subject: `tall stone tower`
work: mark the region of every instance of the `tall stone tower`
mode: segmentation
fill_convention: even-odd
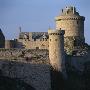
[[[65,32],[64,38],[66,39],[64,39],[65,41],[64,40],[65,44],[65,47],[66,51],[71,50],[72,51],[75,47],[83,45],[85,41],[84,34],[84,23],[85,17],[79,15],[79,13],[77,12],[75,7],[70,6],[68,7],[64,8],[66,9],[62,9],[62,11],[60,15],[55,18],[56,22],[56,29],[60,29],[60,28],[66,31]]]
[[[57,71],[58,71],[62,72],[63,70],[64,62],[65,58],[64,47],[64,30],[48,30],[49,38],[49,57],[51,66]]]
[[[50,63],[52,68],[51,69],[51,86],[52,90],[63,90],[63,84],[64,86],[63,81],[64,80],[63,77],[66,77],[65,68],[65,60],[64,45],[64,32],[65,34],[64,30],[48,30],[49,38],[49,55]],[[62,84],[61,86],[59,85]]]

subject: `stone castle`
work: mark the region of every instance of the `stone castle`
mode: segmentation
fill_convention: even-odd
[[[62,11],[60,15],[55,18],[56,24],[56,30],[65,30],[64,41],[64,47],[67,53],[70,53],[75,50],[75,48],[83,46],[85,44],[84,29],[84,23],[85,17],[79,15],[79,13],[77,12],[75,7],[67,7],[64,9],[62,9]],[[18,48],[33,49],[49,49],[49,37],[48,32],[21,32],[21,28],[20,27],[20,31],[18,39],[12,40],[6,40],[5,43],[5,47],[6,49],[13,48]]]
[[[27,64],[30,63],[30,66],[24,66],[23,63],[21,68],[21,66],[18,66],[18,64],[12,64],[12,70],[14,70],[13,67],[15,68],[17,66],[18,68],[15,73],[15,71],[11,71],[12,73],[13,74],[9,74],[9,73],[10,69],[5,68],[5,71],[2,66],[5,63],[6,67],[8,67],[5,62],[2,61],[1,60],[0,68],[4,74],[4,75],[12,77],[17,78],[17,77],[22,79],[26,82],[32,85],[37,90],[50,90],[52,87],[52,90],[60,90],[57,82],[60,77],[61,74],[58,75],[59,71],[63,76],[68,77],[67,72],[68,74],[69,70],[73,70],[73,66],[74,68],[74,69],[83,73],[83,72],[85,68],[84,68],[87,62],[90,62],[90,58],[89,51],[90,53],[89,47],[90,46],[85,43],[84,30],[84,22],[85,18],[84,16],[80,16],[75,7],[69,6],[62,10],[61,14],[55,18],[56,24],[56,29],[54,30],[52,30],[49,28],[48,32],[21,32],[21,27],[18,39],[10,40],[5,40],[5,38],[1,30],[0,31],[1,36],[0,41],[0,48],[2,48],[0,52],[0,57],[7,57],[3,59],[11,58],[10,59],[12,58],[15,63],[18,62],[25,62],[26,59]],[[23,67],[24,67],[26,72],[27,70],[29,74],[27,75],[27,73],[25,74],[22,70],[22,66]],[[21,74],[26,75],[27,78],[25,79]],[[35,72],[38,77],[36,79],[34,72]],[[30,67],[32,71],[32,72],[26,67]],[[32,78],[27,76],[31,74]],[[42,86],[44,87],[40,87],[41,82],[42,82]],[[77,89],[75,88],[71,89],[73,90]],[[29,81],[31,78],[32,82]],[[19,58],[17,59],[17,61],[15,57]],[[20,68],[22,72],[20,73]],[[39,65],[35,65],[39,63]],[[14,58],[12,57],[13,55],[14,57]],[[46,59],[46,61],[43,60]],[[52,69],[49,68],[52,67]],[[47,83],[46,84],[46,85],[43,84]],[[57,85],[55,84],[56,82],[57,84]],[[35,69],[36,66],[36,71]],[[41,73],[36,73],[39,72]],[[17,76],[12,76],[15,75]],[[56,76],[57,78],[54,77]],[[69,65],[69,69],[68,67]],[[51,71],[51,75],[50,73]],[[44,77],[45,75],[45,79]],[[79,88],[78,90],[80,90]],[[37,56],[34,56],[35,55]],[[37,61],[34,61],[35,60]],[[40,68],[37,68],[38,67]],[[46,71],[48,72],[45,72]],[[40,77],[41,76],[43,77]],[[37,81],[38,80],[40,81]]]

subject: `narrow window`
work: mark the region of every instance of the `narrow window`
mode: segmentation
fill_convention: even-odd
[[[54,40],[57,41],[57,39]]]
[[[40,47],[36,47],[37,51],[39,48]]]
[[[77,23],[78,24],[79,24],[78,20]]]
[[[33,40],[36,41],[36,39]]]

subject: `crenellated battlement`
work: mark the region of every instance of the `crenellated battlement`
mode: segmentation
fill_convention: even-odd
[[[65,31],[63,30],[48,30],[48,34],[51,35],[64,35],[65,33]]]
[[[86,17],[80,16],[76,16],[72,15],[74,16],[58,16],[54,19],[57,21],[64,20],[83,20],[84,22],[85,18]]]
[[[79,13],[75,10],[77,9],[73,6],[68,6],[67,8],[67,6],[63,9],[62,10],[61,15],[78,15],[79,17]]]

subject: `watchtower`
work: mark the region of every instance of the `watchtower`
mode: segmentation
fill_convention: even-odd
[[[65,57],[64,48],[64,30],[48,30],[49,38],[49,57],[51,66],[57,71],[58,71],[62,72],[63,70]]]
[[[49,54],[50,64],[52,68],[51,69],[51,84],[52,90],[63,90],[63,85],[61,87],[60,84],[61,82],[63,84],[63,77],[66,78],[67,77],[65,67],[65,60],[64,45],[64,32],[65,34],[64,30],[48,30],[49,38]]]
[[[85,17],[79,15],[79,13],[77,12],[75,7],[69,6],[69,7],[64,8],[66,9],[62,9],[62,11],[60,15],[55,18],[56,22],[56,29],[60,29],[60,28],[64,30],[65,30],[65,35],[64,36],[65,40],[64,38],[65,42],[64,40],[65,46],[65,48],[68,52],[68,49],[72,49],[71,50],[75,47],[83,45],[85,43],[84,32],[84,23]]]

